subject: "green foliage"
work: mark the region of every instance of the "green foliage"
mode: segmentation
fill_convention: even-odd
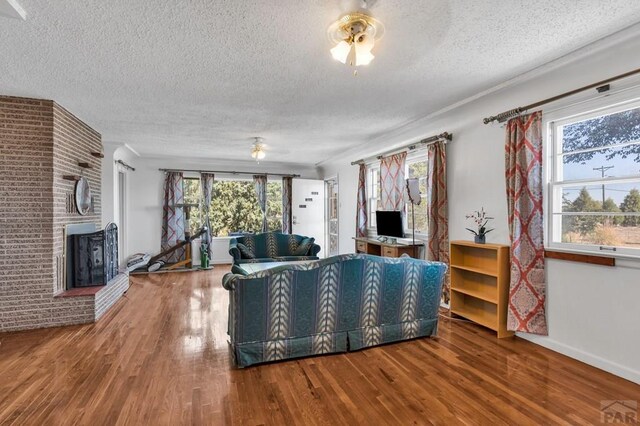
[[[587,189],[584,186],[580,191],[578,197],[573,202],[569,202],[565,199],[563,203],[565,206],[565,211],[572,212],[597,212],[602,211],[602,204],[592,198]],[[601,222],[601,217],[595,216],[566,216],[563,224],[567,227],[562,228],[567,232],[578,232],[583,235],[586,235],[594,231],[597,224]]]
[[[622,211],[621,210],[612,198],[607,198],[604,203],[602,210],[605,212],[610,212],[614,213]],[[619,225],[623,222],[623,218],[620,216],[613,216],[606,219],[607,224]]]
[[[262,224],[262,213],[259,207],[253,181],[214,181],[212,203],[210,211],[210,220],[213,236],[224,236],[236,231],[260,232]],[[282,207],[281,182],[268,182],[267,187],[267,214],[269,230],[282,230]]]
[[[576,150],[602,147],[607,155],[607,161],[617,156],[623,158],[632,157],[635,162],[640,162],[640,143],[613,150],[605,148],[610,145],[640,140],[640,108],[630,110],[608,115],[564,126],[563,131],[563,151],[567,152]],[[572,155],[564,157],[564,162],[583,163],[591,159],[601,151],[591,151]]]
[[[213,236],[225,236],[234,231],[261,232],[262,223],[262,213],[258,205],[254,183],[250,181],[227,181],[215,180],[213,188],[213,192],[209,215]],[[274,181],[267,184],[267,214],[268,230],[275,231],[282,229],[282,187],[281,182]],[[202,196],[199,178],[184,178],[183,183],[185,204],[197,204],[202,207]],[[186,225],[193,236],[202,226],[201,208],[195,207],[190,209],[189,219]]]
[[[200,180],[197,178],[183,178],[184,204],[194,204],[201,205],[201,197]],[[201,212],[199,207],[193,207],[188,209],[189,211],[189,219],[185,225],[186,229],[190,230],[191,235],[193,235],[202,227],[201,216]]]
[[[624,212],[640,212],[640,191],[637,189],[632,189],[629,193],[624,199],[620,206],[620,210]],[[636,216],[625,216],[622,225],[625,226],[640,226],[640,217]]]
[[[414,206],[415,222],[415,232],[421,234],[427,234],[428,230],[428,209],[426,196],[427,192],[427,170],[428,164],[426,160],[423,161],[415,162],[408,164],[408,174],[407,178],[419,178],[419,187],[422,198],[421,204]],[[411,203],[407,201],[405,208],[406,208],[407,226],[410,231],[413,226],[411,211]]]

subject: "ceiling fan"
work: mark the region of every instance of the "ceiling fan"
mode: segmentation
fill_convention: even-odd
[[[253,137],[253,142],[251,146],[251,157],[257,161],[264,159],[268,153],[275,153],[283,155],[288,153],[291,151],[275,148],[271,145],[265,143],[265,138],[261,137]]]

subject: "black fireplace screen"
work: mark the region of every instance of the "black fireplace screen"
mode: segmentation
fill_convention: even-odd
[[[69,236],[67,255],[74,265],[68,271],[67,284],[71,283],[73,287],[81,287],[101,285],[105,285],[118,274],[118,250],[117,227],[114,223],[110,223],[103,230],[92,233],[80,234]]]

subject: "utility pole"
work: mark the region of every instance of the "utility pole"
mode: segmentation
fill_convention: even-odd
[[[604,178],[605,176],[605,172],[615,167],[616,166],[604,166],[604,165],[598,168],[593,168],[594,171],[600,171],[601,173],[601,177]],[[605,196],[605,186],[603,182],[602,187],[602,206],[604,212]]]

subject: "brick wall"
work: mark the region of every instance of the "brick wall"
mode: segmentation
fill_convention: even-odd
[[[101,159],[92,156],[90,152],[102,152],[101,135],[60,106],[54,103],[53,108],[53,249],[53,258],[54,266],[60,263],[63,252],[63,229],[65,225],[73,223],[94,223],[98,230],[101,226],[101,175],[102,163]],[[82,216],[74,212],[67,212],[66,203],[67,194],[73,194],[75,189],[75,182],[63,179],[63,175],[83,175],[89,182],[92,195],[95,200],[94,211]],[[88,163],[92,167],[86,170],[78,166],[79,161]],[[56,283],[63,274],[57,274],[56,282],[52,282],[54,293],[57,289]],[[64,284],[60,282],[59,286],[64,290]]]
[[[92,151],[102,151],[101,135],[53,101],[0,96],[0,331],[16,330],[91,322],[97,318],[95,296],[64,298],[54,297],[62,276],[63,225],[71,223],[93,222],[99,227],[101,223],[101,160],[90,155]],[[85,216],[67,212],[66,197],[74,192],[74,182],[62,179],[65,174],[77,175],[82,174],[88,179],[95,201],[95,211]],[[103,298],[112,304],[122,294],[115,291],[125,287],[121,282],[113,291],[103,292],[110,297]],[[92,168],[83,170],[78,165],[79,161],[91,163]],[[100,304],[100,316],[106,308],[103,300]]]

